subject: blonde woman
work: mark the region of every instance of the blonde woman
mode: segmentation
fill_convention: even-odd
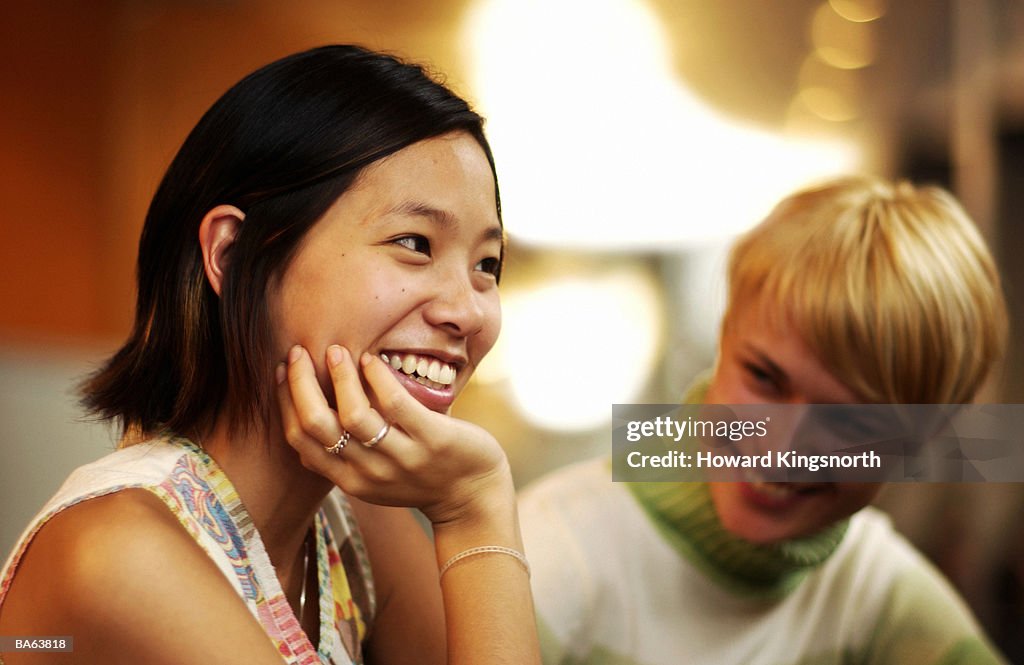
[[[972,664],[1001,662],[961,600],[942,577],[892,529],[884,515],[868,506],[881,486],[868,483],[612,483],[608,460],[596,460],[562,471],[526,490],[520,502],[525,539],[531,556],[545,663],[788,665],[811,663]],[[714,371],[691,389],[686,401],[725,404],[963,403],[972,401],[1006,342],[1006,313],[996,270],[982,239],[955,199],[940,189],[861,178],[841,180],[789,196],[733,247],[728,267],[728,299]]]

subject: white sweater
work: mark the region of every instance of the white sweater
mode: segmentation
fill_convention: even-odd
[[[895,531],[882,513],[869,507],[825,534],[781,547],[757,547],[729,535],[719,524],[704,484],[612,483],[609,462],[602,459],[571,466],[526,489],[520,503],[523,536],[533,570],[532,578],[545,664],[598,663],[609,665],[678,665],[688,663],[724,665],[805,665],[831,663],[888,663],[904,665],[943,663],[1003,663],[984,637],[966,607],[942,576]]]

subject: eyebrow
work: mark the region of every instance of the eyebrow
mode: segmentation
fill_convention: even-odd
[[[459,224],[456,216],[449,211],[438,208],[422,202],[411,200],[406,200],[392,207],[386,211],[385,215],[399,215],[425,217],[436,223],[443,229],[448,229]],[[504,233],[501,225],[494,225],[486,228],[481,237],[485,240],[496,240],[504,243]]]
[[[457,222],[453,214],[448,211],[437,208],[424,203],[410,200],[406,200],[390,208],[386,213],[388,215],[394,214],[406,216],[416,216],[429,218],[445,228],[455,225]]]

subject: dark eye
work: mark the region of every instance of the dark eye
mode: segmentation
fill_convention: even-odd
[[[495,257],[489,257],[480,261],[476,266],[476,270],[498,277],[500,275],[501,265],[500,260]]]
[[[760,382],[768,382],[772,380],[772,378],[769,372],[757,365],[752,363],[745,363],[744,366],[749,375],[756,380]]]
[[[392,242],[415,252],[425,254],[427,257],[431,255],[430,243],[427,238],[419,235],[408,235],[394,239]]]
[[[755,363],[748,362],[743,364],[744,369],[749,377],[760,390],[775,392],[779,390],[779,386],[774,375],[770,371]]]

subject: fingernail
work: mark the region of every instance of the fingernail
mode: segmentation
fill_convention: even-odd
[[[277,366],[275,370],[275,378],[278,384],[283,383],[286,378],[287,374],[286,366],[284,362],[280,362]]]
[[[372,355],[366,352],[362,352],[360,359],[360,363],[362,367],[366,367],[373,359]]]
[[[288,358],[288,363],[293,363],[297,361],[301,356],[302,352],[302,347],[298,345],[294,345],[289,351]]]
[[[334,367],[340,364],[342,361],[343,356],[341,347],[337,345],[330,345],[327,350],[327,359],[330,366]]]

